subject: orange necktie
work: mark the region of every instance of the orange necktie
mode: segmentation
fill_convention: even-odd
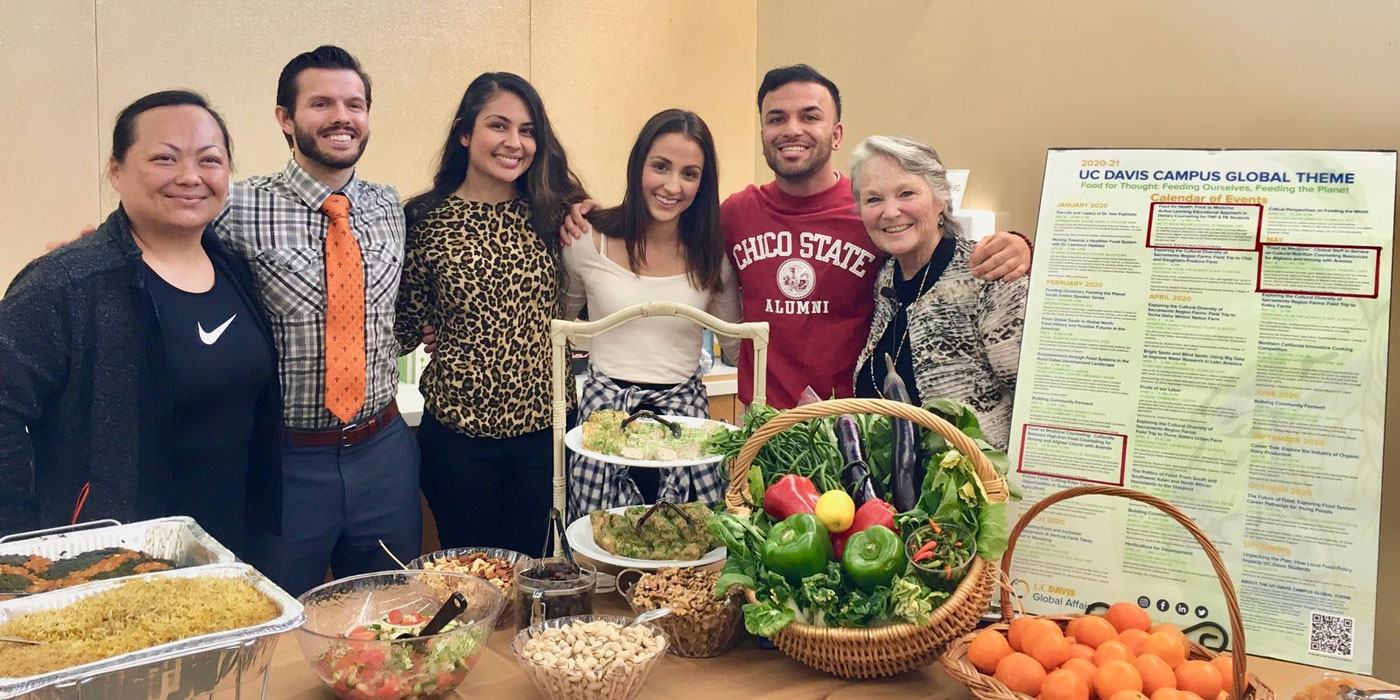
[[[351,231],[348,216],[350,202],[343,194],[331,194],[320,209],[330,218],[325,245],[326,312],[325,360],[325,404],[328,410],[343,422],[350,423],[364,403],[366,383],[365,372],[364,292],[363,269],[360,249]]]

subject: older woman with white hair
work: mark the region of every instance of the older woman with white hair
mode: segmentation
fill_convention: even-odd
[[[888,355],[916,404],[936,398],[950,398],[972,406],[988,442],[1002,450],[1007,446],[1028,283],[1027,279],[988,281],[974,277],[968,264],[974,243],[965,237],[951,214],[951,197],[945,169],[935,149],[907,137],[871,136],[856,147],[851,166],[852,185],[859,213],[874,244],[890,256],[876,277],[877,299],[869,337],[856,365],[855,384],[857,397],[883,397]]]

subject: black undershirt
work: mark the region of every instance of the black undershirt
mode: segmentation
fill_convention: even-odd
[[[173,419],[167,448],[171,478],[167,513],[191,516],[209,533],[242,557],[246,533],[247,480],[255,407],[258,395],[275,370],[267,343],[254,321],[252,312],[229,279],[215,266],[215,284],[207,292],[193,293],[175,288],[148,267],[149,289],[158,311],[166,353],[167,377],[173,403]]]
[[[861,398],[885,398],[882,393],[884,381],[887,375],[886,353],[895,358],[895,368],[909,392],[911,404],[921,405],[912,358],[913,354],[906,332],[908,325],[907,309],[918,297],[932,289],[953,259],[957,244],[952,237],[943,236],[934,251],[929,262],[906,281],[898,261],[894,261],[893,286],[877,290],[878,295],[888,298],[893,294],[895,298],[895,314],[877,343],[872,354],[857,370],[854,394]]]

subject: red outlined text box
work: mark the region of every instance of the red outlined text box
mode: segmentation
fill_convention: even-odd
[[[1125,434],[1028,423],[1023,425],[1018,458],[1017,472],[1025,474],[1085,483],[1094,483],[1119,486],[1124,485],[1126,469],[1126,453],[1129,436]],[[1025,460],[1028,440],[1032,428],[1039,430],[1046,430],[1121,438],[1122,441],[1118,456],[1118,472],[1116,480],[1101,480],[1030,469],[1026,468]]]
[[[1255,203],[1178,202],[1151,202],[1149,210],[1149,218],[1147,230],[1146,247],[1153,248],[1189,250],[1217,250],[1239,252],[1256,252],[1262,240],[1263,205]],[[1257,210],[1255,238],[1253,246],[1246,248],[1237,248],[1206,246],[1153,245],[1152,234],[1158,206],[1199,206],[1203,205],[1221,207],[1251,207]]]
[[[1261,243],[1256,276],[1256,292],[1316,296],[1326,296],[1376,299],[1379,295],[1379,285],[1381,269],[1382,246],[1374,246],[1286,243]],[[1263,272],[1265,257],[1265,248],[1286,248],[1302,248],[1364,250],[1373,251],[1375,255],[1374,279],[1371,293],[1326,292],[1324,291],[1263,288]]]

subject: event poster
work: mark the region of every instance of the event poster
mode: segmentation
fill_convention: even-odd
[[[1011,438],[1012,480],[1024,494],[1012,516],[1050,493],[1081,484],[1116,484],[1159,496],[1194,518],[1217,547],[1233,578],[1243,610],[1248,653],[1355,672],[1370,673],[1375,614],[1396,156],[1395,152],[1135,150],[1051,150],[1046,165]],[[1157,621],[1229,631],[1224,595],[1203,550],[1181,526],[1149,505],[1096,495],[1055,505],[1036,520],[1015,550],[1013,584],[1029,611],[1053,612],[1126,599],[1148,608]]]

